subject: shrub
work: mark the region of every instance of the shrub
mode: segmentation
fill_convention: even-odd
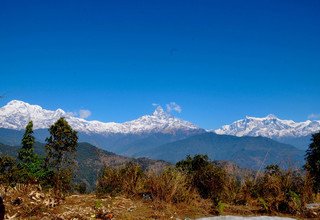
[[[150,199],[160,200],[169,203],[176,203],[185,202],[197,198],[197,195],[191,187],[189,183],[188,176],[182,172],[172,167],[167,169],[160,173],[151,172],[147,173],[144,173],[139,165],[133,163],[129,163],[123,167],[117,168],[105,167],[102,171],[98,179],[96,191],[97,195],[101,197],[107,194],[112,196],[120,194],[123,194],[131,196],[137,196],[143,194],[150,195]]]
[[[152,198],[164,201],[168,203],[174,203],[187,202],[196,199],[197,195],[190,185],[189,183],[188,176],[178,170],[174,168],[170,167],[159,174],[149,173],[147,177],[146,186],[147,191],[152,195]]]
[[[81,194],[85,194],[87,191],[87,184],[85,182],[81,181],[80,182],[74,185],[74,190],[79,193]]]
[[[306,180],[306,176],[302,173],[298,171],[290,170],[282,170],[276,165],[272,165],[267,167],[264,173],[254,179],[251,177],[247,177],[242,185],[237,198],[237,201],[245,201],[245,203],[256,200],[257,204],[261,204],[260,205],[263,211],[268,212],[279,212],[283,213],[294,214],[303,209],[305,203],[311,199],[307,197],[311,195],[308,191],[310,183]]]
[[[127,163],[124,167],[118,168],[105,167],[100,175],[98,179],[96,193],[101,196],[105,194],[116,195],[122,193],[129,195],[136,195],[142,192],[144,187],[144,174],[140,166],[136,164],[132,163]]]
[[[208,198],[212,200],[215,206],[219,205],[220,200],[227,201],[231,200],[235,195],[236,179],[227,173],[225,169],[217,164],[210,161],[207,155],[195,155],[194,157],[188,156],[185,160],[179,161],[176,165],[177,168],[181,170],[187,174],[191,186],[198,191],[202,198],[206,199]]]
[[[17,166],[17,163],[15,159],[9,156],[2,155],[1,157],[0,155],[0,183],[5,185],[6,186],[13,186],[18,182],[19,178],[19,170]]]

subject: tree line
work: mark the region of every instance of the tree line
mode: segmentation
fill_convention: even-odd
[[[40,156],[34,151],[35,139],[33,132],[33,122],[31,121],[27,124],[21,143],[21,147],[18,152],[17,160],[8,156],[0,156],[0,182],[7,186],[14,185],[17,183],[34,184],[40,184],[44,187],[54,189],[57,196],[61,196],[66,192],[70,190],[72,185],[72,181],[76,163],[75,162],[76,150],[78,143],[78,137],[76,133],[64,118],[59,118],[49,129],[50,136],[46,139],[45,152],[45,156]]]

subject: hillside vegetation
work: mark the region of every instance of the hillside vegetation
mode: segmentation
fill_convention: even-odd
[[[64,118],[60,118],[56,123],[49,128],[50,135],[46,140],[46,145],[35,142],[32,127],[32,120],[28,124],[21,142],[21,147],[13,147],[1,144],[2,153],[0,157],[0,193],[5,196],[6,218],[31,219],[113,219],[148,219],[153,218],[160,219],[194,217],[227,214],[256,215],[280,215],[300,217],[318,217],[318,210],[314,209],[310,210],[306,205],[316,200],[319,192],[319,170],[317,166],[319,161],[320,133],[314,135],[306,156],[307,161],[304,171],[300,168],[279,166],[278,164],[271,164],[257,171],[246,169],[242,169],[233,163],[210,160],[208,155],[202,154],[188,155],[174,165],[167,164],[161,161],[154,161],[145,158],[137,159],[132,159],[104,151],[86,143],[78,143],[77,133],[72,129]],[[191,137],[194,143],[209,143],[215,138],[220,141],[224,139],[211,134]],[[265,138],[257,138],[261,144],[269,145],[268,152],[272,155],[278,145]],[[232,153],[231,146],[237,151],[238,147],[230,136],[226,136],[227,145]],[[90,182],[96,186],[90,185],[94,192],[88,193],[87,187]],[[162,150],[170,153],[171,148],[167,147]],[[3,154],[10,154],[19,157],[15,158]],[[247,147],[255,149],[253,143]],[[188,149],[194,149],[186,145]]]

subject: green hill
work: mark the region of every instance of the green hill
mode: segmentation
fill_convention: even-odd
[[[262,165],[262,166],[273,163],[278,164],[283,167],[298,166],[299,167],[303,165],[304,161],[304,151],[298,149],[290,145],[277,142],[268,138],[260,137],[240,137],[224,135],[218,135],[214,133],[207,133],[203,134],[197,135],[185,139],[166,144],[140,152],[135,156],[146,156],[155,159],[162,159],[174,163],[182,159],[187,155],[206,154],[213,160],[222,160],[231,161],[242,167],[248,168],[257,169]]]
[[[136,159],[118,155],[98,148],[88,143],[83,142],[78,144],[76,159],[77,163],[76,180],[85,182],[89,188],[89,189],[93,189],[98,176],[101,169],[105,166],[110,166],[114,167],[121,166],[129,162],[134,162],[140,164],[143,169],[148,170],[159,170],[170,164],[163,161],[153,160],[145,158],[138,158]],[[8,155],[13,157],[17,157],[17,153],[19,148],[18,146],[11,146],[0,143],[0,155]],[[44,155],[45,151],[44,144],[36,142],[35,147],[35,152],[40,155]]]

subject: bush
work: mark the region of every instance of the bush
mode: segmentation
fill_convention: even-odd
[[[0,183],[5,185],[6,186],[14,186],[19,180],[19,170],[17,166],[17,163],[15,159],[9,156],[2,155],[1,157],[0,155]]]
[[[150,199],[160,200],[169,203],[176,203],[185,202],[197,198],[197,195],[191,187],[189,183],[188,176],[182,172],[176,169],[171,167],[160,173],[149,172],[147,174],[143,172],[140,166],[133,163],[130,163],[123,167],[117,168],[105,167],[98,179],[96,191],[97,195],[101,197],[107,194],[113,196],[121,194],[132,196],[150,195]]]
[[[101,196],[105,194],[116,195],[122,193],[129,195],[136,195],[142,192],[144,187],[144,174],[140,166],[136,164],[132,163],[127,163],[124,167],[118,168],[105,167],[100,175],[98,179],[96,193]]]
[[[188,177],[191,186],[198,191],[202,198],[206,199],[210,199],[214,202],[214,206],[217,206],[221,200],[228,201],[235,196],[234,190],[236,187],[236,179],[227,173],[225,169],[217,164],[214,163],[209,160],[208,156],[204,155],[195,155],[194,157],[188,156],[185,160],[179,161],[176,165],[176,167],[186,173]]]
[[[186,202],[197,199],[197,195],[189,183],[188,176],[180,171],[174,168],[169,168],[159,174],[151,173],[150,172],[147,178],[146,184],[146,188],[148,192],[152,195],[152,198],[164,201],[168,203],[175,203]]]
[[[305,175],[300,172],[291,170],[281,170],[277,165],[267,166],[264,173],[257,177],[255,179],[251,177],[247,177],[242,186],[237,197],[237,202],[242,201],[246,203],[249,201],[256,201],[261,207],[264,212],[278,212],[290,214],[296,214],[297,212],[302,210],[306,202],[310,200],[310,194],[308,191],[308,185],[310,185],[307,180]]]
[[[82,194],[86,194],[87,192],[87,184],[84,182],[82,181],[74,185],[74,190],[79,193]]]

